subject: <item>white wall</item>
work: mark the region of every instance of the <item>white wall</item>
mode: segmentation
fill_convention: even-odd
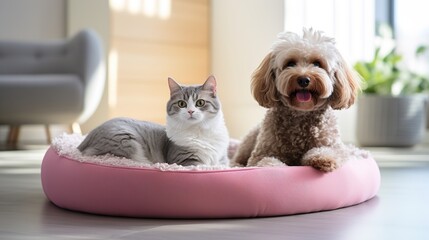
[[[237,138],[241,138],[252,128],[262,120],[265,110],[257,104],[251,95],[250,90],[250,81],[251,75],[269,51],[272,44],[276,39],[277,34],[283,30],[283,0],[213,0],[211,9],[212,13],[212,66],[211,71],[218,78],[219,94],[223,104],[223,109],[226,121],[231,137]]]
[[[65,37],[65,13],[66,7],[65,0],[0,0],[0,39],[17,40],[34,40],[57,39]]]
[[[80,30],[84,28],[91,28],[99,34],[104,46],[104,52],[106,59],[106,66],[108,63],[107,58],[108,58],[110,38],[110,18],[109,1],[103,0],[67,0],[67,12],[66,27],[68,36],[72,36]],[[94,114],[81,126],[83,134],[85,134],[103,122],[109,119],[108,90],[107,92],[108,84],[106,81],[102,98],[98,107]]]

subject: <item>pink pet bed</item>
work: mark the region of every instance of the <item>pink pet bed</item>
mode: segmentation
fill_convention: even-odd
[[[368,153],[355,156],[342,167],[332,173],[323,173],[310,167],[303,167],[230,168],[209,170],[187,169],[165,169],[161,167],[102,165],[97,162],[88,161],[70,153],[64,150],[74,146],[57,143],[49,148],[43,160],[41,174],[43,189],[48,199],[59,207],[71,210],[97,214],[133,217],[176,218],[226,218],[276,216],[336,209],[361,203],[375,196],[379,189],[380,177],[378,166]]]

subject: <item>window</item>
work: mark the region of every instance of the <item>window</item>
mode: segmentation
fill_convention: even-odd
[[[327,35],[332,36],[336,39],[338,49],[351,64],[357,60],[366,59],[372,57],[374,44],[375,20],[375,0],[285,0],[285,21],[284,25],[286,31],[301,32],[303,27],[312,27],[315,29],[324,31]]]
[[[416,0],[391,0],[394,2],[393,13],[395,35],[397,42],[397,51],[404,55],[404,63],[412,70],[424,73],[429,73],[429,68],[428,63],[429,59],[427,56],[422,58],[415,58],[415,52],[416,48],[421,45],[429,45],[429,22],[425,18],[429,6],[429,2]]]

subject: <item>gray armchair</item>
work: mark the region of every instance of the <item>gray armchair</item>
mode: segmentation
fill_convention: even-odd
[[[100,101],[105,83],[105,62],[102,44],[96,33],[91,30],[82,30],[73,37],[67,40],[43,42],[22,42],[0,41],[0,125],[9,125],[8,144],[16,146],[20,125],[29,124],[42,124],[46,126],[49,142],[50,140],[49,124],[68,124],[75,132],[80,130],[79,124],[85,122],[95,111]]]

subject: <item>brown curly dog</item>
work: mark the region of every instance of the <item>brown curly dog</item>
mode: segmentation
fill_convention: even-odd
[[[232,162],[234,166],[274,166],[281,165],[298,166],[303,165],[310,166],[325,172],[330,172],[341,166],[347,157],[348,147],[341,141],[334,109],[341,109],[350,107],[354,102],[359,88],[360,78],[352,69],[348,67],[336,48],[333,39],[325,36],[321,32],[310,29],[305,29],[302,37],[292,33],[283,33],[279,35],[279,40],[273,44],[272,50],[265,58],[252,76],[252,92],[254,97],[260,105],[268,109],[265,117],[261,124],[249,133],[243,140]]]

